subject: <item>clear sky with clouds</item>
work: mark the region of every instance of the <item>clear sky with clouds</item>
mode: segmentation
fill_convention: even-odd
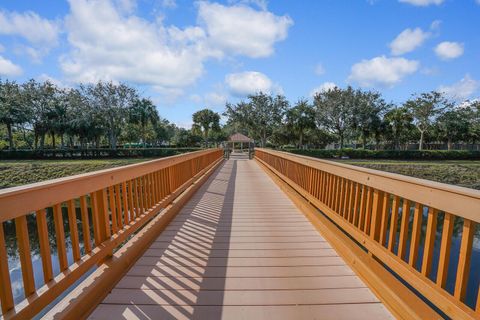
[[[381,91],[386,99],[400,104],[414,93],[439,89],[457,100],[472,99],[480,97],[480,0],[318,0],[302,1],[280,0],[232,0],[218,1],[160,0],[48,0],[36,1],[16,0],[0,2],[0,77],[21,82],[33,78],[40,80],[49,79],[60,86],[72,87],[81,82],[109,80],[126,82],[138,88],[142,94],[155,102],[162,116],[182,126],[190,126],[192,112],[205,107],[222,112],[226,101],[235,102],[258,90],[284,94],[293,102],[302,97],[310,98],[316,91],[349,85]]]

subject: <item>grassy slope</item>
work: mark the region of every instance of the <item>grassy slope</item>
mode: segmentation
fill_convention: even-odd
[[[8,160],[0,161],[0,188],[7,188],[46,180],[83,173],[131,164],[150,159],[113,159],[105,160],[100,160]]]
[[[385,171],[436,181],[476,189],[480,189],[480,161],[406,161],[384,160],[341,160],[339,162]]]

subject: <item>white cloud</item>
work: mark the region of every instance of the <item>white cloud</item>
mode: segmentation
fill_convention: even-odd
[[[267,0],[228,0],[228,3],[233,4],[238,3],[243,4],[254,5],[263,10],[267,10]]]
[[[111,0],[98,1],[78,0],[70,0],[70,12],[65,19],[65,26],[71,50],[60,58],[60,66],[67,79],[76,82],[92,82],[100,80],[126,81],[138,84],[152,85],[157,92],[168,97],[172,101],[185,93],[184,88],[192,84],[201,77],[204,71],[204,63],[209,59],[218,59],[230,54],[243,54],[252,57],[259,57],[272,53],[274,43],[284,38],[288,28],[272,31],[271,27],[281,27],[284,20],[291,20],[286,17],[278,17],[267,11],[259,11],[240,5],[230,7],[206,2],[198,3],[198,20],[203,26],[189,26],[182,29],[174,26],[165,26],[160,18],[152,22],[130,13],[119,11]],[[245,27],[251,23],[255,24],[255,28]],[[229,35],[237,41],[228,40]],[[224,22],[223,13],[228,18]]]
[[[420,65],[418,61],[405,59],[406,58],[388,58],[384,56],[380,56],[367,60],[363,60],[360,62],[353,65],[348,80],[351,81],[356,82],[362,86],[369,87],[378,85],[391,87],[400,82],[403,78],[416,72]]]
[[[399,2],[406,3],[416,6],[421,6],[438,5],[442,4],[445,1],[443,0],[399,0]]]
[[[100,1],[70,0],[71,13],[66,17],[66,28],[71,49],[68,55],[61,57],[60,64],[63,71],[72,81],[91,82],[99,80],[109,80],[128,81],[136,83],[153,85],[165,89],[182,87],[192,84],[203,72],[203,61],[213,54],[204,46],[205,34],[201,28],[191,27],[182,30],[175,27],[166,28],[159,22],[150,22],[133,15],[122,16],[115,8],[110,1]]]
[[[450,97],[457,100],[465,100],[471,97],[480,87],[480,82],[472,78],[467,73],[460,81],[449,86],[440,86],[437,90],[444,93]]]
[[[270,56],[274,51],[274,44],[279,41],[284,40],[287,36],[289,27],[294,23],[288,16],[277,16],[267,11],[258,11],[244,5],[224,6],[217,3],[203,2],[199,2],[198,7],[199,7],[198,20],[200,24],[205,27],[209,40],[210,45],[228,53],[245,55],[254,58]]]
[[[331,82],[326,82],[315,88],[310,92],[310,96],[312,97],[316,95],[315,94],[319,93],[333,89],[338,86],[335,83]]]
[[[215,107],[224,106],[227,101],[227,96],[224,94],[213,92],[206,94],[204,100],[206,105],[210,107]]]
[[[232,95],[241,97],[245,96],[259,92],[271,93],[276,89],[274,83],[264,74],[259,72],[251,71],[229,74],[225,77],[225,81]]]
[[[320,75],[318,76],[325,74],[326,71],[324,67],[321,63],[318,63],[316,66],[314,71],[316,75]]]
[[[426,39],[430,36],[430,32],[424,32],[421,28],[417,28],[413,29],[407,28],[398,35],[390,44],[391,51],[392,55],[401,55],[412,51],[421,46]]]
[[[1,56],[0,57],[0,75],[3,76],[18,76],[22,74],[22,68],[11,61]]]
[[[21,36],[30,42],[38,45],[49,46],[56,44],[58,40],[59,30],[59,25],[57,22],[42,18],[38,14],[29,11],[23,13],[0,11],[0,34]]]
[[[176,8],[177,6],[176,0],[163,0],[162,3],[162,7],[172,9]]]
[[[446,42],[442,42],[436,46],[434,50],[437,56],[442,59],[445,60],[449,60],[454,59],[459,57],[464,54],[464,49],[463,44],[456,42],[452,42],[444,41]]]

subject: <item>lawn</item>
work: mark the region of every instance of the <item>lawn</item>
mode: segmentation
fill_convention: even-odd
[[[0,188],[6,188],[47,180],[99,170],[126,165],[151,159],[137,159],[113,159],[91,160],[6,160],[0,161]]]
[[[456,185],[480,190],[480,161],[408,161],[386,160],[341,160],[338,162],[379,170],[420,178]]]

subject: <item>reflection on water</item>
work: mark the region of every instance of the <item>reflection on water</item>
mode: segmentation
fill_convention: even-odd
[[[14,221],[8,221],[3,224],[5,233],[5,238],[7,249],[9,267],[12,286],[13,295],[15,303],[17,303],[24,299],[23,283],[20,260],[18,254],[17,240],[15,234],[15,225]],[[38,236],[36,218],[35,213],[27,216],[28,231],[29,237],[32,261],[36,288],[41,287],[44,283],[43,269],[40,254],[39,240]],[[57,246],[52,209],[47,207],[47,223],[53,273],[58,276],[60,269],[57,251]],[[62,206],[62,211],[68,262],[70,266],[73,262],[73,257],[67,208]],[[79,240],[81,255],[85,254],[83,238],[83,232],[80,217],[80,209],[76,207],[77,224],[77,228],[79,235]],[[93,239],[93,227],[90,223],[90,239]],[[89,221],[92,221],[90,209],[89,211]]]

